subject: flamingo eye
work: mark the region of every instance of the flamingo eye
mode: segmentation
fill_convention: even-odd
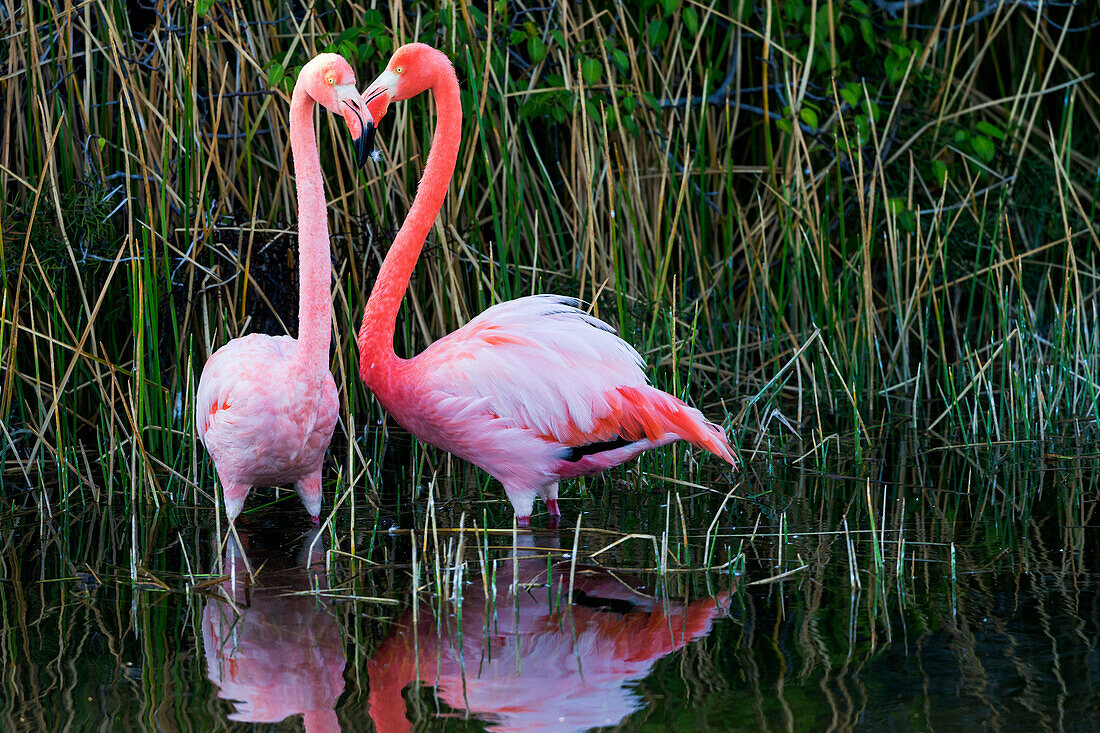
[[[335,84],[335,78],[331,75],[326,78],[326,83],[330,86],[334,86]]]
[[[401,66],[397,66],[394,70],[395,73],[398,74],[402,73],[403,69],[403,67]]]

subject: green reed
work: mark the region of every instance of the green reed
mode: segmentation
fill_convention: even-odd
[[[243,332],[293,332],[295,211],[287,139],[287,104],[296,68],[321,49],[345,53],[365,86],[385,62],[394,42],[426,39],[450,53],[463,84],[464,138],[452,193],[431,234],[398,322],[397,353],[411,355],[495,302],[536,291],[583,297],[644,353],[652,379],[725,425],[744,461],[828,471],[842,457],[872,458],[897,423],[924,431],[945,445],[966,445],[977,461],[1002,444],[1027,449],[1092,436],[1097,417],[1096,245],[1098,241],[1095,58],[1022,6],[961,26],[930,7],[896,20],[856,4],[739,4],[735,13],[697,2],[643,4],[634,10],[595,1],[546,10],[513,3],[482,10],[464,5],[318,6],[300,22],[264,4],[248,3],[243,25],[227,4],[166,2],[153,14],[134,14],[116,0],[94,0],[72,11],[56,3],[27,3],[8,16],[1,43],[11,61],[0,83],[12,124],[2,140],[0,383],[5,500],[26,484],[61,509],[122,499],[131,506],[164,506],[181,497],[213,504],[213,472],[193,436],[193,385],[209,352]],[[353,337],[378,265],[411,200],[431,140],[431,104],[419,99],[393,106],[378,131],[385,162],[360,173],[351,167],[341,126],[321,113],[317,129],[329,193],[334,254],[334,369],[343,407],[328,480],[377,500],[384,467],[397,465],[399,502],[418,502],[456,463],[381,426],[385,415],[360,385]],[[650,533],[667,522],[671,557],[710,564],[713,548],[690,555],[682,535],[713,520],[648,498],[668,492],[664,478],[706,485],[716,462],[677,446],[602,478],[573,482],[568,495],[600,500],[627,485],[647,498],[622,508],[621,521]],[[440,503],[468,496],[497,501],[501,489],[481,473],[435,496]]]

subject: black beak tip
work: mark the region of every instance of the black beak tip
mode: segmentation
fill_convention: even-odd
[[[354,145],[356,154],[356,165],[360,168],[364,167],[369,156],[369,151],[367,143],[367,135],[365,131],[354,141]]]
[[[356,142],[357,164],[360,168],[364,167],[367,161],[373,153],[376,130],[372,122],[367,122],[359,138]]]
[[[359,168],[363,168],[373,152],[373,145],[376,133],[373,121],[363,122],[362,117],[357,109],[349,103],[346,102],[358,119],[360,124],[360,135],[353,140],[356,154],[356,163]]]

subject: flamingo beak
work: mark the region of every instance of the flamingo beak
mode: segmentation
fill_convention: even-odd
[[[373,119],[368,112],[368,119],[364,122],[360,100],[358,93],[353,86],[349,85],[350,91],[339,89],[339,98],[342,105],[341,112],[350,131],[356,156],[356,163],[358,167],[362,168],[371,156],[376,132]]]
[[[389,104],[396,96],[396,88],[398,75],[389,70],[384,70],[362,95],[362,102],[375,124],[380,121],[385,114]]]
[[[368,119],[364,124],[358,110],[351,109],[359,119],[361,130],[359,137],[353,140],[356,154],[356,163],[359,168],[364,167],[368,159],[371,158],[374,151],[374,142],[376,134],[376,129],[371,119]]]

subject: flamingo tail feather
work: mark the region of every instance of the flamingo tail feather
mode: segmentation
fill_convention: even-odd
[[[724,431],[721,427],[706,420],[701,413],[675,397],[653,387],[617,387],[623,399],[623,410],[620,414],[625,432],[633,439],[645,438],[658,443],[665,434],[674,433],[680,438],[721,458],[736,468],[737,464]]]

